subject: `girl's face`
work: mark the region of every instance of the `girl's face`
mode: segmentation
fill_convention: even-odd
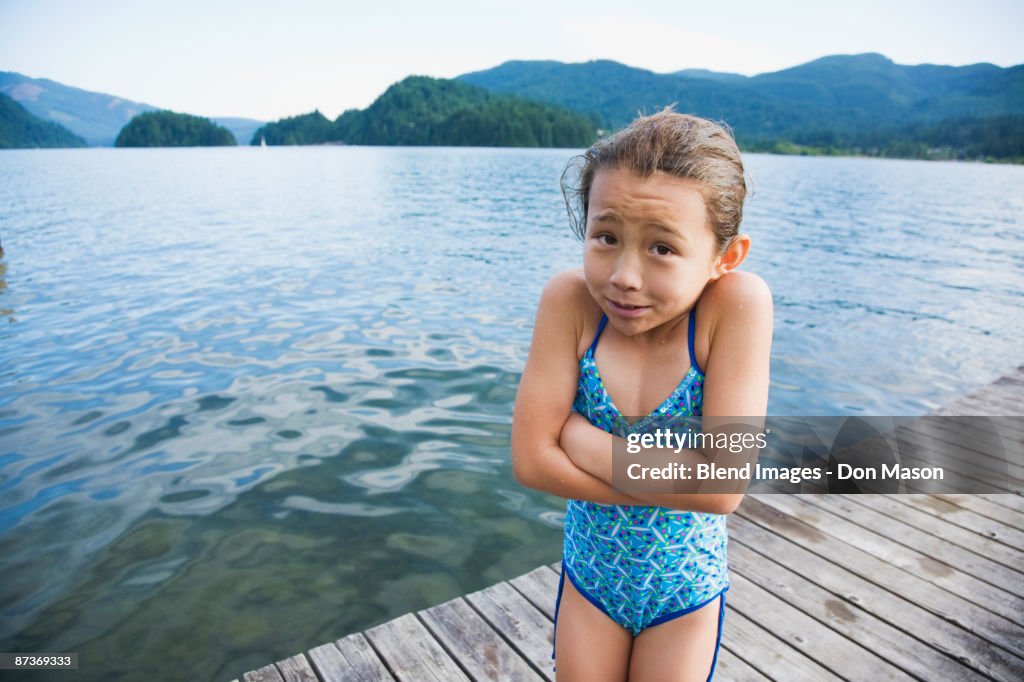
[[[617,329],[630,337],[679,319],[693,307],[707,283],[724,273],[714,234],[709,224],[705,204],[696,181],[683,179],[658,171],[645,179],[623,169],[607,168],[598,171],[591,186],[584,250],[584,274],[589,291]]]

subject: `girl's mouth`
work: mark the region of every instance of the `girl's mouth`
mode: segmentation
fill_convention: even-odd
[[[624,317],[635,317],[641,314],[649,308],[649,306],[641,306],[622,304],[610,299],[608,299],[613,312]]]

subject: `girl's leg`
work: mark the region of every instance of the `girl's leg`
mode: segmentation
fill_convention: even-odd
[[[558,682],[625,682],[627,678],[632,640],[631,634],[591,603],[577,591],[570,580],[565,579],[558,609],[555,638],[555,668]]]
[[[720,632],[720,614],[724,604],[724,595],[695,611],[644,630],[634,640],[629,670],[629,680],[647,682],[706,682],[709,678],[717,651]]]

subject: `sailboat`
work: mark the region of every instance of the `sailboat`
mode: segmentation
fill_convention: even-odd
[[[266,148],[267,146],[265,138],[265,136],[261,135],[261,139],[260,146],[262,148]]]

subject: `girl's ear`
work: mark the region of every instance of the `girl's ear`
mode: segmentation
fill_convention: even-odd
[[[725,252],[719,256],[713,269],[712,280],[716,280],[723,275],[736,269],[745,259],[749,252],[751,244],[751,239],[749,235],[744,234],[740,234],[732,239]]]

